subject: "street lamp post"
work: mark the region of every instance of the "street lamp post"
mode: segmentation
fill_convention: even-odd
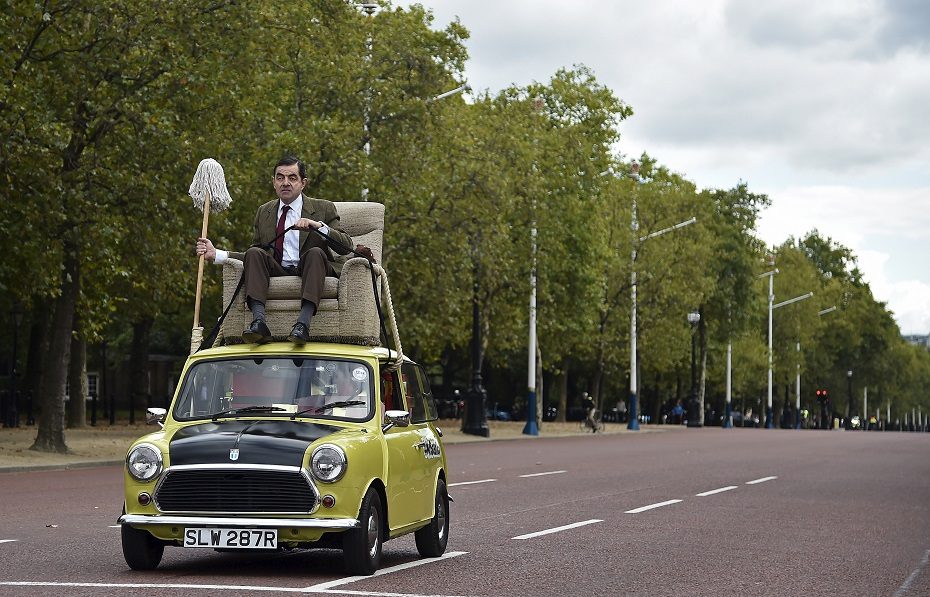
[[[527,418],[522,434],[533,435],[538,435],[536,396],[536,314],[536,294],[537,288],[536,265],[536,244],[537,232],[535,219],[536,203],[534,198],[532,203],[533,219],[531,230],[531,262],[530,285],[529,320],[528,372],[528,383]]]
[[[726,362],[726,390],[725,411],[725,415],[722,427],[725,428],[733,428],[732,415],[732,345],[729,341],[727,345]]]
[[[779,273],[778,269],[771,270],[756,277],[769,277],[768,314],[768,367],[767,380],[768,384],[765,428],[770,429],[774,428],[773,413],[773,313],[775,309],[803,300],[813,297],[813,291],[776,304],[774,302],[774,294],[773,279],[775,274]]]
[[[472,342],[472,377],[471,386],[466,395],[466,409],[462,429],[463,433],[489,437],[489,430],[485,410],[487,394],[482,384],[481,367],[481,333],[479,303],[478,265],[477,260],[473,266],[473,319]]]
[[[637,349],[637,284],[636,263],[638,243],[697,222],[695,217],[672,226],[638,238],[638,228],[636,194],[635,188],[632,197],[631,227],[632,237],[631,262],[631,321],[630,344],[630,397],[628,430],[639,430],[638,413]],[[639,171],[640,167],[637,162],[632,162],[631,171],[638,187],[640,180]]]
[[[370,19],[379,7],[376,3],[360,3],[359,8],[369,17],[366,40],[366,63],[369,70],[366,76],[369,83],[366,88],[366,92],[364,114],[364,151],[366,159],[366,179],[367,177],[368,162],[370,158],[371,150],[371,102],[372,92],[370,83],[371,81],[371,74],[370,72],[372,59],[373,41],[370,24]],[[368,201],[369,189],[367,181],[361,192],[361,201]]]
[[[691,327],[691,379],[688,406],[688,418],[687,427],[701,427],[699,408],[697,393],[695,349],[695,330],[701,319],[701,314],[697,311],[688,312],[687,319]]]
[[[796,381],[796,401],[795,408],[796,412],[795,421],[795,429],[801,429],[800,411],[801,401],[800,361],[801,355],[800,350],[800,340],[798,340],[797,345]],[[818,316],[820,317],[836,310],[836,305],[825,309],[818,311]]]
[[[773,428],[772,416],[773,390],[773,348],[772,344],[773,330],[773,314],[774,290],[773,283],[774,275],[778,273],[777,268],[757,276],[760,277],[769,276],[768,311],[768,361],[767,384],[768,391],[767,396],[767,402],[766,417],[764,425],[765,428]]]
[[[631,320],[630,343],[630,397],[628,430],[639,430],[638,411],[637,355],[637,305],[636,264],[638,227],[636,197],[637,189],[633,189],[631,201],[631,236],[632,240],[631,259]],[[631,171],[637,187],[640,181],[639,172],[640,165],[634,161],[631,165]]]

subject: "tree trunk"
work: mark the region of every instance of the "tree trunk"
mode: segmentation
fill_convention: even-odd
[[[133,409],[130,413],[130,422],[135,423],[134,411],[143,406],[150,407],[148,365],[150,334],[154,321],[151,317],[132,323],[133,331],[130,360],[130,384],[129,391],[131,395],[131,402]]]
[[[67,412],[67,423],[69,428],[79,428],[86,426],[86,402],[88,390],[88,385],[86,367],[86,341],[82,338],[74,336],[71,343],[69,366],[69,398]]]
[[[55,302],[49,346],[45,361],[44,374],[40,383],[40,391],[35,402],[39,412],[37,437],[30,449],[39,451],[64,453],[68,451],[64,436],[65,414],[64,398],[75,307],[79,291],[78,282],[78,263],[72,238],[66,238],[64,245],[64,267],[61,280],[61,293]]]
[[[558,422],[566,423],[566,417],[568,405],[568,373],[571,365],[571,361],[568,357],[564,357],[561,370],[556,383],[559,393],[556,420]]]

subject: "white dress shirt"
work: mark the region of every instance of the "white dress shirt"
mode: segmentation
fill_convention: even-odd
[[[291,266],[296,267],[300,260],[300,230],[290,230],[284,236],[282,266],[286,267]],[[302,217],[303,194],[290,203],[290,209],[285,220],[285,228],[292,226]],[[216,257],[214,263],[221,266],[228,258],[229,251],[216,249]],[[275,220],[275,224],[279,220],[284,206],[283,202],[279,199]],[[324,222],[319,230],[324,234],[329,234],[329,228]]]

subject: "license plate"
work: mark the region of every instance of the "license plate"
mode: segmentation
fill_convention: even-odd
[[[188,548],[253,549],[277,549],[277,529],[212,528],[195,528],[185,528],[183,547]]]

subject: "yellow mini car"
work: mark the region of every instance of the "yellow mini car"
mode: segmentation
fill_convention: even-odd
[[[205,350],[189,357],[170,410],[149,408],[148,419],[163,428],[134,441],[126,457],[124,514],[119,518],[124,558],[133,570],[153,569],[160,563],[165,546],[220,550],[274,550],[341,546],[348,574],[368,575],[377,571],[384,541],[413,532],[420,555],[434,558],[444,553],[449,535],[449,502],[446,461],[441,430],[435,425],[437,410],[423,369],[406,358],[398,369],[390,359],[397,355],[384,348],[334,344],[271,343],[264,345],[237,345]]]

